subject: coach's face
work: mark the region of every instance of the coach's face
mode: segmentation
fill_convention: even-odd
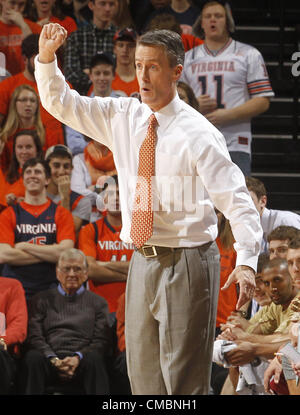
[[[155,112],[167,105],[174,97],[176,92],[176,82],[180,77],[182,70],[182,65],[176,65],[175,67],[171,67],[167,54],[162,46],[158,46],[138,45],[136,49],[135,61],[137,78],[139,83],[140,91],[142,102],[146,104]]]

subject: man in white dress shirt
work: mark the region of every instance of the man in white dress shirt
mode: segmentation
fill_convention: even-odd
[[[44,25],[40,38],[40,50],[36,62],[36,76],[42,103],[52,115],[92,138],[99,140],[113,151],[115,164],[118,172],[123,225],[120,236],[125,243],[132,243],[133,205],[137,182],[140,148],[146,136],[150,116],[154,114],[157,121],[155,155],[155,170],[152,176],[151,189],[153,196],[153,221],[150,226],[152,234],[143,246],[137,248],[131,261],[126,293],[126,344],[128,371],[133,394],[208,394],[219,287],[219,255],[215,240],[217,236],[217,219],[214,206],[229,218],[236,243],[237,259],[236,268],[229,277],[224,289],[232,283],[239,283],[240,291],[237,309],[253,295],[255,284],[255,274],[262,233],[258,215],[246,187],[243,174],[230,159],[223,135],[198,112],[179,99],[176,88],[183,67],[184,51],[181,38],[178,34],[165,30],[145,33],[138,41],[136,51],[136,67],[142,102],[134,98],[94,98],[84,97],[69,89],[62,74],[57,66],[55,53],[66,37],[66,31],[58,24]]]

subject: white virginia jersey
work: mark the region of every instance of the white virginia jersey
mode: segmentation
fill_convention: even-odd
[[[193,90],[197,98],[205,93],[212,98],[216,99],[218,108],[234,108],[244,103],[253,97],[266,96],[270,97],[274,95],[262,55],[257,49],[249,45],[234,40],[230,38],[226,45],[214,55],[206,46],[205,43],[190,50],[185,55],[185,62],[183,72],[180,81],[187,83]],[[229,151],[240,151],[251,153],[251,125],[249,120],[221,127],[219,129],[225,137],[227,145]]]

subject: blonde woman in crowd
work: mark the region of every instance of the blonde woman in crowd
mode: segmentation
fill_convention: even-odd
[[[40,139],[41,145],[43,147],[47,147],[45,129],[40,117],[39,98],[35,90],[30,85],[24,84],[17,87],[14,91],[11,98],[7,117],[0,135],[0,150],[2,150],[1,159],[1,167],[4,172],[6,172],[11,162],[13,146],[13,136],[19,131],[24,129],[28,130],[35,129]]]

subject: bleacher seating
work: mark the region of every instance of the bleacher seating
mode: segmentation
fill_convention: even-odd
[[[232,0],[230,2],[236,24],[236,31],[233,38],[257,47],[264,57],[275,96],[271,101],[269,110],[252,121],[253,142],[252,147],[252,167],[253,175],[265,183],[268,193],[268,205],[276,209],[293,210],[300,214],[300,133],[299,129],[300,121],[300,105],[299,101],[300,83],[300,76],[296,77],[292,75],[292,57],[293,53],[299,51],[300,37],[300,9],[298,0],[242,0]]]

